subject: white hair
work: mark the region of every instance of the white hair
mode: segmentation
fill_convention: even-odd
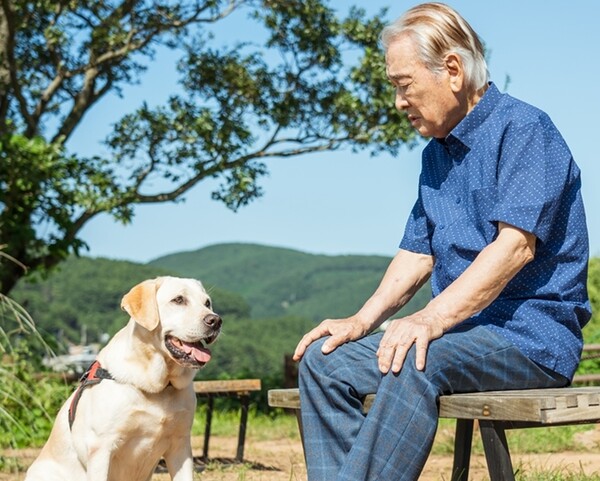
[[[404,34],[409,34],[416,44],[417,50],[424,64],[432,71],[437,72],[443,70],[444,60],[448,54],[456,54],[462,62],[467,87],[474,92],[487,84],[489,75],[484,55],[484,47],[478,35],[463,17],[451,7],[441,3],[432,2],[418,5],[410,9],[395,21],[384,28],[381,34],[381,43],[386,51],[390,44]]]

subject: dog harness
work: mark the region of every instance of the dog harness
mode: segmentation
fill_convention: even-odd
[[[76,391],[69,408],[68,415],[69,426],[71,430],[75,419],[76,409],[84,389],[99,383],[103,380],[113,380],[113,378],[107,370],[103,369],[98,361],[94,361],[86,371],[80,378],[80,384]]]

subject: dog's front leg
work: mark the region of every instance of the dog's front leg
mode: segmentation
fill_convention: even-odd
[[[174,439],[169,450],[165,453],[164,457],[168,471],[173,481],[193,481],[193,460],[190,437],[183,437]]]
[[[110,463],[112,454],[109,449],[97,448],[93,448],[88,451],[88,457],[86,470],[87,472],[86,481],[107,481],[109,478]]]

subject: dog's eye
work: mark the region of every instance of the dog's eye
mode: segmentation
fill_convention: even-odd
[[[205,306],[208,308],[212,307],[211,306],[211,302],[210,299],[207,299],[205,302]]]
[[[173,298],[171,302],[172,302],[179,305],[185,304],[185,298],[181,295],[174,298]]]

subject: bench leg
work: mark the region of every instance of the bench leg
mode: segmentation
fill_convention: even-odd
[[[303,428],[301,416],[301,410],[299,409],[295,409],[295,413],[297,420],[297,422],[301,439],[302,446],[305,459],[305,463],[306,461],[306,457],[304,447],[304,443]]]
[[[208,398],[208,403],[206,417],[204,437],[203,454],[202,458],[204,461],[208,461],[208,456],[209,442],[211,431],[212,417],[214,405],[214,399],[211,395]]]
[[[249,403],[249,395],[241,395],[240,398],[241,405],[240,416],[240,421],[238,439],[237,453],[235,458],[236,462],[241,463],[243,460],[246,431],[248,415]]]
[[[479,424],[490,478],[491,481],[514,481],[514,474],[504,427],[504,423],[485,420],[479,420]]]
[[[467,481],[469,472],[472,441],[473,429],[473,420],[467,419],[457,419],[454,446],[454,457],[451,481]]]

